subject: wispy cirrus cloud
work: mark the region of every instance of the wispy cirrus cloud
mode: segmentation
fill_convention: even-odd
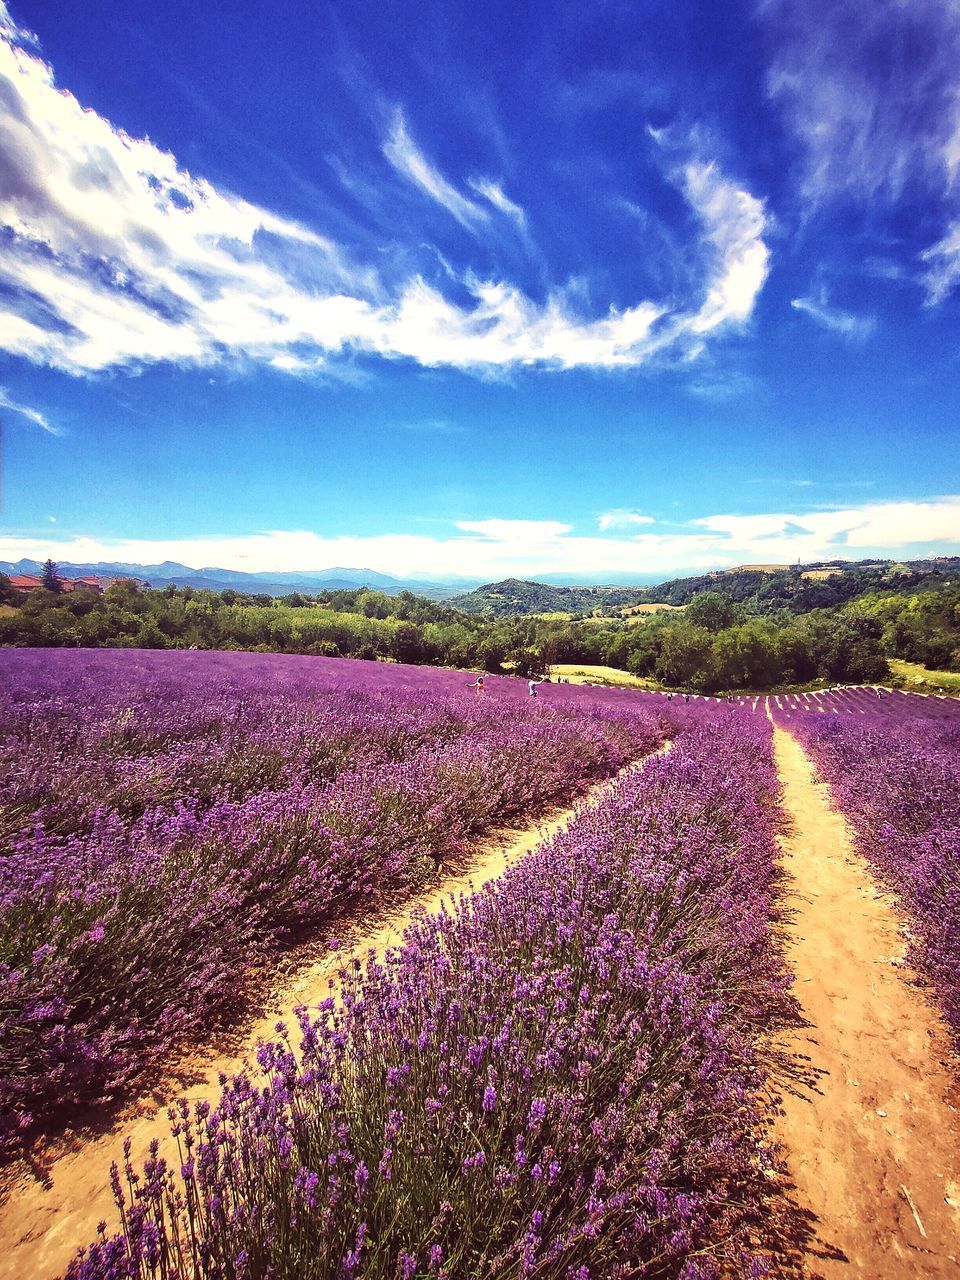
[[[921,260],[924,264],[921,279],[927,294],[927,305],[936,305],[947,297],[960,280],[960,217],[947,230],[944,236],[921,254]]]
[[[836,0],[826,7],[815,0],[760,0],[757,11],[775,37],[778,50],[768,74],[767,91],[781,106],[803,149],[803,187],[809,200],[833,199],[839,194],[897,200],[908,182],[921,180],[946,192],[960,169],[960,103],[956,69],[960,61],[960,26],[954,0],[872,0]]]
[[[791,299],[791,307],[807,316],[822,327],[851,341],[863,341],[873,333],[876,327],[876,319],[871,316],[859,316],[829,304],[824,291],[817,299],[803,297]]]
[[[56,436],[63,435],[62,430],[56,426],[41,412],[12,398],[6,388],[0,386],[0,408],[6,408],[33,423],[49,434]]]
[[[506,195],[500,185],[487,178],[475,178],[468,179],[470,187],[497,209],[511,218],[522,228],[526,228],[526,216],[523,209]]]
[[[629,575],[729,567],[744,563],[787,563],[798,560],[905,555],[956,554],[960,548],[960,494],[907,502],[879,502],[858,506],[763,514],[720,513],[695,519],[664,532],[646,531],[625,536],[576,533],[573,524],[557,520],[487,519],[454,523],[445,537],[394,533],[365,537],[326,537],[307,530],[269,530],[236,537],[224,536],[115,540],[81,536],[0,536],[0,560],[53,558],[65,562],[122,561],[147,564],[171,560],[194,566],[210,565],[253,572],[309,570],[338,565],[368,568],[401,576],[457,576],[488,580],[511,576],[528,577],[552,573],[578,574],[596,581],[606,574]]]
[[[465,227],[471,230],[489,217],[489,212],[462,195],[425,157],[410,135],[403,112],[397,107],[394,114],[391,128],[383,146],[383,153],[394,169],[420,188]]]
[[[960,92],[956,69],[960,62],[960,23],[955,0],[873,0],[837,0],[826,7],[814,0],[760,0],[757,11],[776,41],[777,51],[767,77],[768,94],[778,103],[802,150],[801,189],[805,201],[814,208],[838,201],[870,202],[873,212],[923,194],[929,213],[941,212],[945,234],[921,255],[921,267],[910,274],[926,289],[928,305],[941,302],[960,280]],[[871,258],[864,264],[866,274],[901,279],[905,273],[902,265]]]
[[[633,305],[590,313],[574,285],[556,285],[536,301],[511,279],[450,267],[449,291],[416,275],[387,284],[376,267],[355,258],[329,237],[223,190],[181,168],[175,157],[146,140],[130,137],[56,85],[52,69],[23,42],[8,19],[0,28],[0,86],[7,108],[0,120],[0,224],[7,232],[0,268],[0,350],[76,374],[162,362],[197,366],[251,362],[296,375],[334,368],[358,355],[408,359],[427,367],[451,366],[475,372],[518,366],[633,368],[671,353],[695,357],[707,337],[746,321],[769,270],[763,204],[707,159],[689,159],[673,176],[699,221],[696,251],[704,274],[684,306],[642,298]],[[467,198],[421,154],[399,112],[383,149],[394,168],[477,234],[500,213],[524,228],[525,212],[491,179],[472,179],[478,202]]]

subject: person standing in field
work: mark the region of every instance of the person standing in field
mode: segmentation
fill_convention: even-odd
[[[537,697],[536,691],[537,687],[544,682],[543,679],[536,681],[531,678],[528,682],[528,688],[529,696],[533,697]]]
[[[485,693],[484,676],[480,674],[474,684],[467,686],[476,689],[477,696],[481,696]]]

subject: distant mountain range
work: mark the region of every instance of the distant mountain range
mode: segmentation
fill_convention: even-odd
[[[173,561],[147,565],[125,562],[89,563],[57,562],[61,576],[134,577],[156,588],[170,584],[220,592],[229,588],[243,593],[285,596],[295,592],[310,595],[329,590],[352,590],[364,585],[392,596],[404,590],[429,599],[446,602],[461,611],[495,617],[543,614],[617,614],[641,604],[664,603],[682,607],[700,591],[717,590],[762,612],[788,606],[796,611],[837,605],[871,589],[907,589],[925,583],[960,579],[960,557],[942,557],[896,563],[890,560],[824,561],[801,565],[752,564],[664,582],[641,572],[629,583],[585,584],[561,575],[546,575],[538,582],[513,578],[477,586],[475,580],[442,576],[434,580],[398,578],[372,570],[337,567],[307,572],[250,573],[213,567],[196,569]],[[0,563],[0,574],[38,574],[43,566],[37,560],[25,559]]]
[[[310,594],[327,590],[350,589],[367,586],[391,595],[407,590],[428,598],[444,599],[475,586],[475,580],[442,577],[438,580],[402,579],[367,569],[336,567],[307,572],[250,573],[213,567],[194,568],[175,562],[167,561],[160,564],[141,564],[126,562],[87,563],[57,562],[60,575],[68,578],[92,575],[107,577],[133,577],[156,587],[171,585],[218,591],[229,589],[247,593],[281,596],[296,592]],[[42,570],[42,561],[22,559],[16,562],[0,562],[0,572],[7,574],[36,574]]]

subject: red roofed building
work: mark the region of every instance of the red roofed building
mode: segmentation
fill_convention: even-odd
[[[79,590],[87,590],[102,594],[105,589],[116,582],[131,581],[140,586],[141,580],[133,578],[110,576],[87,575],[79,578],[59,577],[61,592],[68,593]],[[17,591],[28,592],[44,588],[41,575],[31,574],[10,575],[9,581],[12,587]]]
[[[14,575],[9,578],[10,584],[14,589],[22,591],[30,591],[42,588],[43,584],[39,575]]]

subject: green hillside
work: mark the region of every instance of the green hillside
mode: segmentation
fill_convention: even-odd
[[[500,582],[484,585],[471,592],[451,598],[447,603],[462,611],[488,617],[525,616],[544,614],[590,615],[600,610],[612,615],[623,607],[642,603],[646,598],[646,589],[641,587],[577,586],[560,586],[510,578]]]
[[[879,561],[829,561],[791,566],[753,565],[671,580],[652,587],[560,586],[512,578],[479,587],[474,591],[448,599],[447,604],[461,611],[487,617],[554,615],[613,617],[636,605],[657,603],[683,607],[704,591],[720,592],[751,615],[761,616],[785,610],[799,615],[818,609],[836,609],[867,594],[932,589],[960,580],[960,557],[907,562]]]

